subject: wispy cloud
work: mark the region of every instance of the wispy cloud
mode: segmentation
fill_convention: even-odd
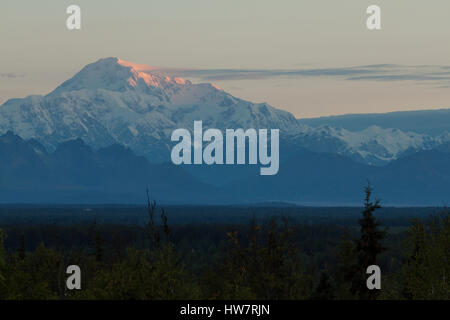
[[[423,82],[442,87],[446,87],[450,85],[450,66],[407,66],[391,64],[380,64],[376,65],[371,65],[350,67],[334,68],[312,69],[209,69],[166,69],[163,71],[183,77],[191,77],[198,78],[204,81],[248,80],[288,77],[296,78],[305,77],[322,77],[335,78],[352,81],[408,81]]]
[[[18,73],[10,72],[4,73],[0,72],[0,78],[7,78],[11,79],[16,78],[21,78],[25,77],[25,74],[21,73],[20,74]]]

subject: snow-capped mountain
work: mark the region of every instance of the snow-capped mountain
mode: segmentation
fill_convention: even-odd
[[[202,120],[204,127],[224,129],[229,128],[279,128],[282,139],[290,144],[303,147],[316,152],[336,153],[348,156],[358,161],[371,164],[383,164],[415,151],[432,149],[450,142],[450,134],[446,132],[436,136],[372,126],[360,131],[354,131],[326,126],[312,127],[302,124],[289,112],[273,108],[265,103],[254,103],[237,98],[210,83],[194,84],[187,80],[167,75],[160,69],[128,62],[115,58],[105,58],[86,66],[78,73],[45,96],[30,96],[23,99],[11,99],[0,107],[0,135],[10,130],[24,139],[35,139],[52,152],[60,142],[80,138],[90,146],[98,149],[117,143],[129,148],[139,155],[143,155],[153,162],[168,161],[171,147],[170,135],[175,128],[192,129],[194,120]]]
[[[360,162],[376,165],[382,165],[410,154],[423,150],[430,150],[450,142],[450,133],[445,132],[436,137],[425,134],[420,134],[413,132],[405,132],[399,129],[383,128],[373,125],[361,131],[351,131],[341,128],[336,128],[326,125],[314,128],[306,126],[304,130],[294,135],[293,138],[297,144],[314,151],[321,152],[335,153],[348,156]]]
[[[256,104],[234,97],[212,84],[205,83],[195,84],[181,78],[167,76],[148,66],[137,65],[115,58],[105,58],[86,66],[72,78],[62,84],[52,92],[44,96],[32,96],[22,99],[11,99],[0,107],[0,133],[11,131],[25,139],[34,138],[51,150],[59,143],[71,139],[80,138],[95,148],[105,147],[114,143],[118,143],[130,148],[139,155],[144,155],[154,161],[167,161],[170,149],[170,135],[175,128],[193,128],[193,120],[203,120],[203,127],[224,128],[278,128],[284,132],[295,132],[301,127],[292,114],[272,107],[264,103]]]

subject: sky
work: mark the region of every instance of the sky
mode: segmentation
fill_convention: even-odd
[[[0,103],[14,97],[23,97],[33,94],[46,94],[87,64],[102,58],[113,56],[132,62],[180,70],[180,75],[196,82],[212,82],[235,96],[255,102],[266,102],[277,108],[288,110],[298,117],[312,117],[351,113],[368,113],[450,107],[450,18],[450,0],[425,1],[421,0],[282,0],[278,1],[254,0],[95,0],[42,0],[38,1],[2,0],[0,4]],[[71,3],[81,7],[81,30],[67,30],[66,25],[66,9]],[[373,4],[380,6],[382,30],[370,31],[366,28],[367,7]]]

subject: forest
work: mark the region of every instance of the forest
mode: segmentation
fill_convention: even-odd
[[[257,206],[181,206],[159,205],[148,196],[147,206],[98,206],[94,207],[0,206],[0,300],[98,300],[151,300],[190,299],[225,300],[233,299],[258,300],[386,300],[425,300],[450,300],[450,211],[445,208],[382,208],[379,200],[372,200],[371,189],[366,187],[361,207],[347,208],[313,208],[292,206],[285,204],[269,204]],[[381,290],[369,290],[366,285],[366,267],[373,264],[381,266]],[[81,270],[81,290],[68,290],[66,286],[66,267],[77,264]]]

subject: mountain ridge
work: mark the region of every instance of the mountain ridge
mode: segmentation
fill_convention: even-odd
[[[51,153],[36,141],[23,139],[11,132],[0,136],[0,203],[63,203],[68,204],[145,203],[145,189],[149,188],[152,197],[165,203],[182,204],[238,204],[280,201],[305,205],[326,205],[330,204],[359,205],[364,185],[370,180],[374,188],[374,195],[382,199],[384,205],[447,205],[450,187],[450,153],[433,150],[419,152],[392,162],[388,166],[378,167],[356,162],[350,158],[336,154],[315,153],[305,149],[298,149],[282,160],[279,174],[272,176],[260,176],[254,173],[258,168],[254,166],[243,166],[237,179],[226,181],[222,186],[215,186],[201,181],[187,172],[185,167],[176,166],[170,163],[152,164],[145,157],[135,155],[129,148],[116,144],[94,151],[80,139],[63,142]]]
[[[11,132],[0,136],[0,202],[15,203],[27,203],[31,202],[42,203],[140,203],[144,197],[148,187],[153,197],[169,202],[188,202],[194,197],[201,201],[209,196],[214,188],[199,181],[187,173],[181,168],[169,163],[161,164],[152,164],[144,157],[135,155],[131,150],[123,146],[115,144],[98,150],[94,150],[84,143],[82,139],[76,139],[60,143],[53,152],[47,152],[43,146],[34,140],[24,140]]]
[[[203,120],[204,128],[278,128],[289,149],[295,146],[305,147],[317,152],[337,153],[351,157],[357,161],[374,165],[384,165],[403,156],[422,150],[430,150],[450,142],[450,129],[434,135],[384,126],[379,122],[356,131],[349,128],[320,123],[316,120],[297,119],[289,112],[272,107],[265,103],[254,103],[237,98],[209,83],[194,84],[189,80],[167,75],[160,68],[141,65],[110,57],[88,64],[72,77],[45,96],[32,95],[22,99],[10,99],[0,107],[0,134],[11,130],[26,139],[32,138],[42,143],[47,149],[52,150],[61,142],[79,137],[93,148],[100,148],[116,143],[127,146],[137,154],[146,156],[151,162],[160,163],[169,161],[171,145],[170,134],[176,128],[192,129],[194,120]],[[444,121],[445,117],[439,116],[439,121]]]
[[[45,96],[33,96],[8,101],[0,107],[0,134],[11,130],[25,139],[34,138],[52,151],[58,143],[79,137],[94,148],[104,147],[115,142],[129,147],[135,152],[146,157],[155,162],[164,162],[170,159],[170,135],[175,128],[192,128],[194,120],[202,119],[204,126],[223,129],[247,127],[260,128],[283,128],[295,131],[299,126],[295,118],[288,112],[276,109],[266,104],[256,104],[234,97],[211,84],[199,84],[158,76],[161,82],[156,86],[142,78],[142,74],[128,66],[120,65],[117,58],[107,58],[88,65],[73,77]]]
[[[380,113],[347,114],[341,115],[327,116],[312,118],[302,118],[298,119],[299,123],[314,127],[318,127],[324,125],[329,125],[338,128],[343,128],[352,131],[359,131],[373,125],[383,128],[397,128],[403,131],[412,131],[425,134],[432,136],[438,135],[445,131],[450,132],[450,108],[439,108],[441,109],[399,111]]]

